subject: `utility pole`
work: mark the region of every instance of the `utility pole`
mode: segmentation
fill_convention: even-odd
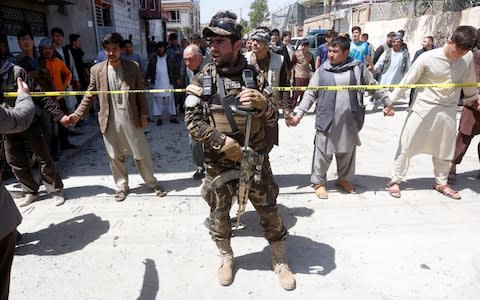
[[[240,17],[238,22],[240,23],[242,20],[242,8],[240,8]]]

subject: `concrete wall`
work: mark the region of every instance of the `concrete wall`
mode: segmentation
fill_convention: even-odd
[[[351,18],[352,24],[359,25],[363,24],[369,21],[370,17],[370,5],[364,5],[352,8],[352,20]]]
[[[332,28],[332,22],[330,19],[328,14],[322,14],[324,15],[317,16],[313,18],[310,18],[304,21],[303,30],[303,37],[307,34],[310,29],[328,29]]]
[[[415,18],[403,18],[386,21],[367,22],[361,26],[364,32],[369,33],[369,41],[376,47],[384,42],[386,34],[390,31],[396,31],[402,29],[406,31],[405,41],[412,56],[416,50],[421,49],[421,42],[424,36],[432,35],[436,46],[442,46],[448,39],[456,27],[460,25],[470,25],[476,27],[480,27],[480,20],[478,16],[480,13],[480,7],[475,7],[459,12],[451,12],[435,15],[427,15]]]
[[[424,37],[428,35],[432,35],[436,46],[442,46],[448,39],[456,27],[460,25],[470,25],[476,27],[480,27],[480,7],[475,7],[464,10],[460,12],[447,12],[442,14],[430,15],[426,15],[414,18],[403,18],[381,21],[369,22],[370,7],[367,5],[352,9],[352,26],[359,25],[363,32],[369,33],[369,40],[375,48],[382,44],[385,40],[386,34],[391,31],[397,31],[402,29],[406,31],[405,42],[407,43],[411,56],[417,50],[421,48],[421,43]],[[329,29],[334,25],[329,14],[326,14],[305,20],[304,25],[304,35],[309,29],[318,28],[324,28]],[[348,19],[348,14],[344,17]]]
[[[84,62],[92,61],[96,56],[98,51],[97,48],[97,42],[95,28],[94,12],[90,0],[78,1],[77,5],[67,5],[62,7],[56,6],[48,6],[46,18],[47,18],[47,25],[49,32],[51,28],[56,27],[62,28],[65,34],[65,44],[69,44],[69,35],[73,33],[78,33],[81,37],[82,49],[85,51]]]
[[[114,28],[115,32],[120,33],[124,39],[128,39],[129,35],[132,35],[132,42],[134,51],[145,57],[147,57],[146,44],[145,22],[139,15],[138,6],[133,0],[130,5],[113,5],[112,10],[113,16],[112,14]]]

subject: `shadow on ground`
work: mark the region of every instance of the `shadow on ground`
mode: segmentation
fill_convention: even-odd
[[[289,259],[289,265],[294,273],[326,275],[336,268],[335,259],[335,249],[329,245],[315,241],[307,237],[295,235],[289,235],[287,239],[287,251]],[[250,270],[272,270],[271,259],[271,253],[270,246],[266,246],[262,251],[235,257],[236,268]],[[233,233],[236,237],[246,236],[263,237],[263,229],[259,223],[259,218],[256,211],[247,211],[240,219],[242,223],[247,225],[245,229],[241,230],[234,230]],[[289,208],[281,204],[277,204],[285,227],[289,229],[293,228],[297,222],[299,217],[310,217],[314,212],[314,210],[306,207],[297,207]]]
[[[384,190],[385,186],[389,179],[390,178],[385,177],[368,175],[359,174],[355,176],[353,183],[356,187],[357,194],[361,194],[368,191],[377,190]],[[280,188],[295,187],[299,190],[311,186],[310,179],[310,174],[285,174],[283,175],[275,175],[275,179]],[[346,193],[336,185],[337,178],[333,179],[330,179],[326,182],[328,191],[336,191],[342,193]],[[314,193],[314,189],[312,187],[311,191],[312,195]]]
[[[476,193],[480,193],[480,180],[478,177],[480,171],[471,171],[457,174],[456,184],[450,186],[459,191],[466,189],[470,189]],[[361,174],[356,176],[355,182],[363,189],[368,190],[385,190],[385,185],[391,178],[366,175]],[[432,167],[432,177],[410,178],[400,184],[402,190],[423,190],[421,191],[432,189],[435,183],[435,179],[433,173],[433,165]]]
[[[143,281],[141,292],[137,300],[155,300],[157,296],[159,289],[159,279],[158,274],[154,260],[148,258],[143,262],[145,266],[145,271]]]
[[[105,186],[99,185],[87,185],[83,186],[79,186],[66,188],[63,191],[66,201],[68,201],[68,199],[79,198],[85,198],[99,195],[100,194],[104,194],[113,195],[115,192],[115,190],[111,188]]]
[[[310,174],[284,174],[280,175],[274,175],[274,178],[279,187],[282,188],[288,187],[295,186],[299,189],[306,187],[311,185],[310,180]]]
[[[290,267],[294,273],[309,274],[315,274],[324,276],[330,273],[336,268],[335,259],[335,249],[327,244],[317,242],[302,236],[290,235],[287,240],[287,252],[289,264]],[[271,259],[271,253],[270,246],[266,246],[262,251],[235,257],[235,264],[237,269],[254,270],[272,270]]]
[[[197,187],[201,185],[202,184],[202,180],[193,180],[191,177],[185,178],[166,180],[162,180],[162,179],[161,175],[157,177],[159,180],[159,184],[163,187],[168,191],[174,191],[178,192],[193,187]],[[193,175],[193,170],[192,173]]]
[[[233,230],[233,235],[238,237],[244,236],[263,237],[263,228],[260,224],[260,220],[257,212],[253,210],[254,211],[248,211],[241,215],[240,220],[241,223],[246,225],[245,229],[237,230]],[[281,217],[285,227],[289,229],[293,228],[297,222],[299,217],[308,217],[315,213],[313,209],[305,207],[295,207],[289,208],[282,204],[277,204],[279,211]],[[233,219],[232,218],[233,225],[237,218],[232,215]]]
[[[462,173],[458,173],[456,179],[456,184],[451,186],[455,189],[460,190],[466,189],[470,189],[476,193],[480,193],[480,170],[476,170],[478,171],[471,171]]]
[[[27,255],[32,254],[41,256],[48,255],[52,256],[75,252],[83,249],[108,231],[110,227],[109,221],[105,221],[94,214],[87,214],[75,217],[58,224],[51,224],[47,227],[36,232],[28,233],[23,233],[21,242],[16,246],[15,255]]]
[[[358,174],[355,178],[355,183],[357,187],[358,193],[369,191],[385,191],[385,187],[390,178],[370,175]],[[453,188],[461,192],[462,190],[469,189],[476,193],[480,193],[480,179],[479,177],[480,171],[471,171],[457,174],[456,184],[450,186]],[[432,177],[410,178],[400,184],[402,190],[413,191],[417,190],[419,191],[432,190],[435,183],[435,179],[433,173],[433,165],[432,168]],[[335,183],[327,183],[327,186],[333,187]]]

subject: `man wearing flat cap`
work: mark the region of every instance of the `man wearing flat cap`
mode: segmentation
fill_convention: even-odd
[[[210,41],[212,58],[213,62],[206,65],[193,79],[187,90],[185,121],[192,138],[204,145],[205,155],[206,176],[202,189],[202,196],[210,208],[210,233],[220,252],[221,262],[217,275],[220,284],[226,286],[233,282],[234,266],[233,252],[230,243],[232,232],[229,214],[233,200],[239,190],[239,179],[236,175],[246,152],[241,150],[246,140],[253,153],[255,168],[258,172],[256,178],[251,180],[247,195],[260,217],[260,222],[264,229],[264,235],[271,247],[273,269],[279,275],[280,284],[284,289],[291,290],[295,288],[295,280],[288,266],[286,256],[286,245],[287,231],[279,215],[276,200],[278,193],[278,186],[274,181],[268,156],[271,146],[266,141],[267,129],[276,127],[277,121],[277,110],[272,101],[272,93],[266,89],[268,82],[253,66],[247,64],[245,57],[241,55],[242,41],[242,26],[236,22],[236,14],[227,11],[217,13],[212,19],[209,26],[203,29],[203,36]],[[247,126],[247,120],[251,121],[251,126]],[[247,110],[251,115],[246,117]]]

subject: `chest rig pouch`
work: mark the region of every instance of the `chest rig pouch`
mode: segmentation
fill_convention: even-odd
[[[246,115],[235,113],[236,111],[245,109],[239,106],[237,97],[231,93],[227,95],[225,88],[226,83],[230,89],[239,89],[244,86],[251,88],[256,88],[256,86],[252,70],[248,69],[244,69],[242,72],[242,77],[243,85],[241,83],[233,81],[224,81],[216,71],[213,76],[208,73],[205,75],[203,80],[204,96],[208,96],[205,90],[214,95],[208,97],[209,116],[215,127],[222,132],[232,137],[241,144],[243,144],[245,137],[246,124],[247,120]],[[215,79],[216,93],[213,94],[211,86],[213,86],[212,79]]]

